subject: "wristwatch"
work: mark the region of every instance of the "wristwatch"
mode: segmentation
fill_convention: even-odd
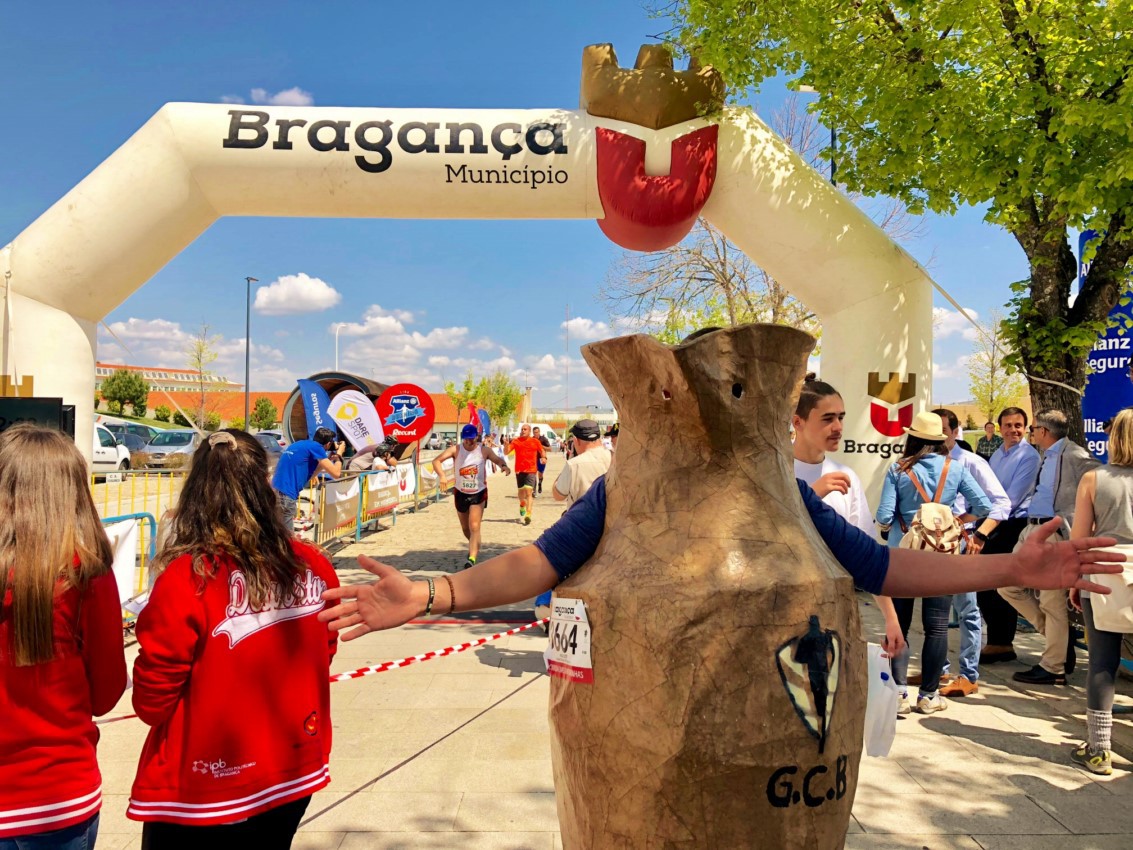
[[[989,538],[988,535],[977,529],[973,532],[973,536],[982,543],[987,543]]]

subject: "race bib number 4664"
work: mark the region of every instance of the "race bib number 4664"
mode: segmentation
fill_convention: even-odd
[[[552,612],[549,627],[549,644],[544,654],[548,672],[552,676],[582,683],[593,683],[593,672],[591,659],[590,630],[583,600],[554,597],[552,601]]]

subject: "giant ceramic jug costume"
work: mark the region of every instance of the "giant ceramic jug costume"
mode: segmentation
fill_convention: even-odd
[[[752,325],[712,332],[675,347],[638,334],[585,346],[584,355],[619,410],[622,434],[608,481],[604,539],[590,562],[555,590],[555,599],[582,599],[591,629],[592,683],[551,679],[552,752],[561,832],[566,849],[658,848],[841,848],[849,822],[862,743],[866,661],[851,579],[822,543],[802,503],[792,471],[788,425],[814,339],[800,331],[780,326]]]

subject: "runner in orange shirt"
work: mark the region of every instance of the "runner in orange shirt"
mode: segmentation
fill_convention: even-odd
[[[524,525],[531,525],[534,500],[533,494],[537,481],[539,462],[546,463],[546,453],[540,441],[531,435],[531,425],[525,424],[521,426],[520,436],[512,440],[506,451],[515,454],[515,472],[520,508],[520,518]]]

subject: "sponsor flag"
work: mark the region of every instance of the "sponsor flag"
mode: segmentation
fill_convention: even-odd
[[[330,403],[328,410],[335,423],[357,452],[362,452],[378,445],[384,440],[384,434],[380,418],[374,405],[367,396],[356,390],[344,390],[336,395]]]
[[[308,438],[312,436],[319,427],[332,427],[332,421],[328,412],[330,404],[330,398],[326,392],[317,382],[307,379],[299,379],[297,383],[303,400],[306,419]]]
[[[491,422],[487,411],[483,409],[478,410],[479,423],[482,436],[487,436],[491,434]]]

